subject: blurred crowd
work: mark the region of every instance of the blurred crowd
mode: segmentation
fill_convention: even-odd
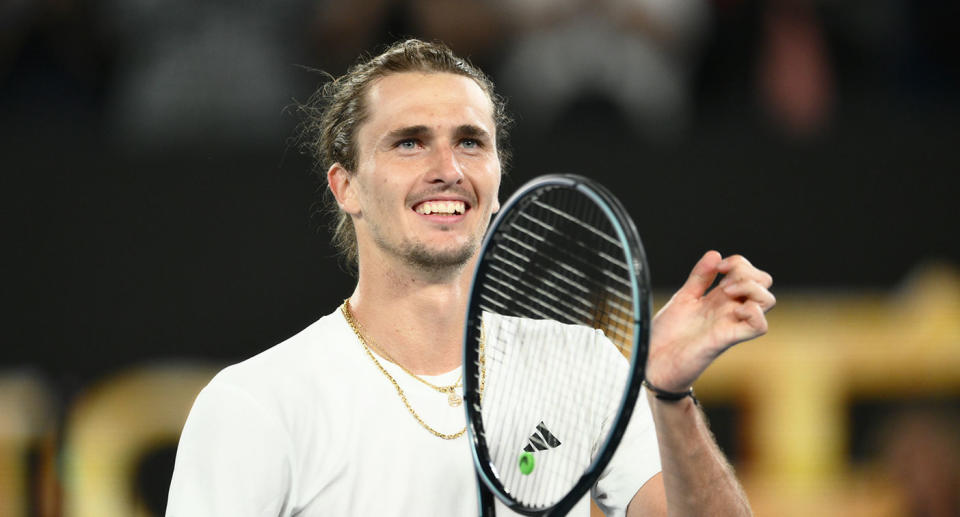
[[[632,130],[652,139],[673,139],[687,127],[700,99],[709,98],[712,90],[745,89],[775,124],[791,134],[808,134],[828,123],[837,98],[838,80],[856,87],[905,88],[924,94],[956,86],[956,59],[949,51],[951,2],[886,0],[864,4],[802,0],[751,2],[744,0],[281,0],[268,3],[213,1],[200,4],[179,0],[11,0],[0,6],[0,104],[12,117],[103,122],[108,133],[127,144],[150,147],[223,141],[245,145],[272,143],[283,126],[282,109],[296,97],[305,97],[321,78],[304,72],[303,67],[339,73],[361,53],[407,35],[445,42],[490,72],[532,132],[549,126],[582,97],[598,97],[612,104]]]

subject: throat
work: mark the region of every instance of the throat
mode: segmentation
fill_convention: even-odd
[[[460,368],[462,361],[462,340],[465,311],[465,302],[461,300],[460,289],[421,287],[416,286],[396,296],[389,296],[391,289],[381,289],[372,296],[362,293],[358,284],[358,290],[349,301],[349,310],[358,330],[373,351],[417,375],[442,375]]]
[[[379,254],[372,257],[361,254],[358,284],[350,300],[350,307],[363,330],[372,340],[417,374],[433,375],[448,372],[460,366],[462,359],[462,343],[467,301],[474,262],[472,258],[462,265],[431,269],[412,266],[401,261],[394,254]]]

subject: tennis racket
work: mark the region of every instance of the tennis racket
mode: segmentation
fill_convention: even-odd
[[[527,183],[504,204],[483,242],[470,293],[464,340],[464,395],[469,439],[478,480],[481,515],[494,515],[494,496],[513,512],[529,515],[564,515],[581,501],[609,463],[625,432],[643,379],[649,339],[651,303],[650,279],[645,254],[635,226],[622,205],[607,189],[587,178],[571,175],[547,175]]]

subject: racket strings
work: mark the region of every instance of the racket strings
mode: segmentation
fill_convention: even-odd
[[[609,268],[605,268],[588,261],[581,255],[589,250],[585,245],[579,254],[571,251],[567,248],[562,248],[551,242],[544,242],[537,251],[551,254],[543,256],[540,260],[546,260],[566,274],[561,277],[552,269],[548,270],[553,274],[579,291],[586,293],[591,292],[590,286],[583,285],[583,282],[591,283],[602,286],[613,295],[628,303],[631,301],[629,297],[625,297],[616,286],[611,286],[608,278],[618,283],[622,289],[629,289],[631,284],[624,278],[616,274]],[[505,246],[500,253],[491,256],[518,272],[524,272],[530,264],[519,264],[511,259],[519,254]],[[505,235],[504,240],[512,241],[516,239]],[[570,274],[578,275],[576,280],[570,279]],[[615,264],[613,265],[622,270],[623,266]],[[584,272],[594,272],[594,275],[588,275]],[[572,267],[571,263],[577,267]]]
[[[571,489],[592,461],[612,419],[624,387],[621,372],[609,370],[609,360],[595,348],[609,345],[601,337],[571,339],[572,330],[557,324],[535,324],[530,320],[545,320],[600,329],[626,356],[632,348],[634,312],[628,261],[608,217],[596,208],[596,204],[574,191],[550,191],[531,202],[510,221],[503,221],[494,251],[488,252],[486,268],[479,280],[479,308],[502,318],[494,339],[487,342],[487,394],[480,406],[486,429],[485,438],[502,487],[518,501],[531,508],[551,506]],[[560,445],[554,450],[534,451],[539,456],[537,469],[529,476],[516,469],[517,457],[529,441],[531,433],[538,433],[539,414],[543,415],[546,428],[559,433]]]
[[[526,227],[522,226],[518,220],[510,226],[521,234],[531,237],[543,244],[551,245],[550,241],[542,236],[537,234]],[[594,250],[599,257],[609,262],[615,266],[625,269],[627,265],[616,257],[607,253]],[[574,244],[589,249],[596,243],[590,241],[590,243],[577,239],[569,242],[566,244]],[[536,223],[543,223],[540,220],[533,217],[528,214],[519,214],[526,220]],[[527,247],[516,238],[508,234],[502,236],[519,244],[523,247]],[[566,253],[561,248],[556,251],[577,259],[581,257],[574,253]],[[544,227],[559,235],[563,235],[554,228],[544,225]],[[625,278],[620,278],[621,283],[629,286],[629,281]]]
[[[587,313],[591,314],[590,319],[599,322],[598,328],[613,329],[613,335],[608,336],[620,345],[632,343],[632,333],[623,331],[632,327],[633,311],[630,283],[625,280],[627,265],[623,260],[613,261],[619,270],[617,274],[590,261],[590,257],[597,252],[597,243],[587,243],[580,239],[574,239],[560,232],[557,225],[550,224],[528,213],[521,213],[518,218],[537,221],[538,227],[554,238],[550,241],[538,234],[537,241],[542,245],[539,249],[524,243],[531,253],[540,253],[540,260],[549,262],[543,270],[553,277],[562,278],[577,289],[574,293],[551,281],[534,269],[510,260],[511,256],[525,257],[503,243],[491,257],[495,260],[512,267],[515,272],[511,273],[502,268],[490,267],[507,278],[487,273],[490,279],[512,293],[490,287],[492,292],[504,298],[521,300],[529,298],[539,305],[537,309],[527,304],[528,316],[574,323],[584,323]],[[605,237],[609,250],[600,256],[610,256],[611,252],[623,256],[622,247]],[[568,213],[551,206],[547,215],[562,215],[565,221],[576,220]],[[530,295],[529,291],[513,288],[512,284],[547,294],[544,299]],[[591,235],[598,235],[600,223],[579,225],[589,229]],[[578,314],[578,318],[556,309],[555,305]],[[572,241],[580,248],[571,252],[567,245]],[[512,242],[518,239],[505,232],[504,237]],[[567,272],[574,272],[578,281],[571,281]],[[559,300],[571,300],[582,305],[578,307]],[[549,206],[538,200],[533,203],[539,207]],[[519,223],[513,221],[509,228],[522,227]],[[583,293],[594,293],[593,299],[587,299]],[[532,234],[532,228],[523,228],[526,234]],[[610,285],[611,278],[620,285]],[[609,296],[598,296],[599,292]]]
[[[508,394],[520,391],[529,393],[529,400],[538,401],[533,410],[547,408],[546,414],[550,414],[549,408],[580,408],[573,413],[574,421],[566,423],[566,429],[590,436],[602,436],[600,429],[607,425],[611,417],[610,411],[611,391],[619,394],[619,389],[603,389],[606,375],[594,354],[580,354],[573,356],[575,362],[580,363],[580,367],[573,370],[573,375],[561,380],[571,386],[577,386],[578,390],[558,389],[557,382],[528,384],[523,386],[513,385],[513,389],[499,389],[500,399],[488,401],[494,407],[503,407],[512,402]],[[560,438],[568,449],[562,455],[554,455],[549,459],[553,461],[552,470],[545,480],[530,487],[523,487],[524,476],[511,466],[524,442],[516,443],[514,447],[505,446],[495,460],[504,473],[504,486],[514,492],[518,500],[533,506],[545,506],[555,501],[555,497],[565,494],[592,460],[599,444],[596,440],[581,440],[575,435],[562,434]],[[526,370],[540,368],[546,371],[557,370],[570,371],[569,365],[563,364],[568,361],[570,353],[567,349],[546,355],[546,359],[536,364],[529,361],[515,361],[514,365]],[[499,444],[507,444],[513,428],[526,425],[526,432],[518,437],[526,438],[533,429],[531,421],[505,421],[496,426],[501,433],[492,441]],[[551,336],[528,335],[522,337],[528,341],[533,340],[551,342]],[[515,407],[518,417],[527,412]],[[547,417],[548,426],[556,422]]]
[[[603,259],[612,266],[626,273],[627,264],[610,253],[596,248],[598,242],[588,242],[581,240],[571,240],[563,243],[566,247],[559,247],[551,240],[545,239],[539,240],[539,244],[545,245],[547,249],[540,249],[528,243],[522,241],[521,236],[532,237],[537,237],[526,228],[515,222],[511,227],[518,230],[518,235],[505,234],[501,237],[522,247],[538,253],[548,253],[561,256],[572,262],[587,265],[593,264],[583,254],[588,252],[592,255]],[[607,269],[597,269],[607,276],[626,287],[630,287],[630,280],[625,276],[619,276]],[[575,246],[583,249],[569,248]],[[563,235],[558,233],[563,239]]]
[[[575,324],[587,321],[598,321],[598,328],[611,329],[615,335],[607,336],[619,343],[631,344],[633,335],[623,332],[623,328],[632,327],[631,308],[625,307],[621,302],[608,299],[604,300],[606,307],[597,308],[598,299],[589,300],[581,296],[569,293],[542,276],[532,272],[525,277],[508,273],[491,264],[490,269],[502,275],[507,279],[488,274],[487,279],[502,287],[502,289],[488,287],[492,292],[502,297],[514,299],[505,291],[510,291],[518,298],[523,296],[531,290],[544,296],[547,300],[535,299],[542,310],[537,309],[520,301],[515,302],[529,311],[531,316],[538,316]],[[556,292],[552,293],[540,286],[544,285]],[[484,307],[484,310],[494,311],[489,307]],[[571,300],[577,304],[569,303],[565,300]],[[525,280],[529,277],[532,281]],[[500,258],[494,255],[494,259]],[[562,311],[557,309],[567,309]]]
[[[527,442],[514,440],[515,447],[506,446],[500,449],[494,463],[502,467],[504,486],[512,489],[517,499],[532,506],[543,506],[556,501],[549,498],[566,493],[592,457],[596,444],[573,440],[563,434],[560,438],[567,448],[575,448],[574,452],[566,451],[561,455],[555,455],[550,458],[553,462],[552,473],[545,481],[528,486],[522,485],[526,478],[511,466],[520,450]],[[599,392],[590,386],[599,378],[595,375],[583,375],[596,365],[586,364],[584,368],[577,370],[578,377],[563,379],[584,389],[577,391],[557,390],[555,385],[544,383],[528,383],[522,386],[513,385],[513,389],[497,389],[500,399],[489,401],[493,407],[505,407],[517,390],[525,391],[529,396],[525,399],[539,402],[538,408],[578,408],[591,409],[599,407],[597,402],[585,396]],[[532,364],[530,355],[514,360],[513,364],[523,370],[538,368],[547,371],[564,368],[564,353],[558,353],[547,355],[544,361]],[[524,424],[506,421],[497,426],[501,432],[492,439],[493,443],[506,444],[512,442],[508,438],[513,428]],[[575,423],[568,424],[567,428],[584,429],[598,420],[593,411],[572,413],[580,416]],[[548,342],[555,340],[547,333],[527,334],[521,339]],[[527,421],[525,433],[516,438],[525,439],[535,430],[534,421]],[[500,342],[516,341],[516,331],[501,337]],[[547,417],[548,428],[556,421]]]

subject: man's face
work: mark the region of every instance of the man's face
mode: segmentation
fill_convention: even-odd
[[[365,251],[386,254],[423,268],[462,266],[474,255],[492,214],[500,208],[497,198],[500,180],[500,166],[496,145],[492,103],[482,89],[470,78],[450,73],[422,73],[406,72],[389,75],[374,82],[367,93],[368,120],[360,127],[357,137],[359,156],[350,187],[353,197],[352,209],[362,261]]]

